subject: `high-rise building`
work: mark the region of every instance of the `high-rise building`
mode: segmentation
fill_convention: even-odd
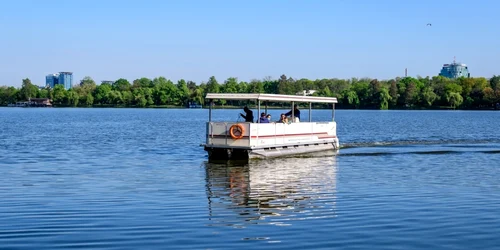
[[[59,74],[50,74],[46,76],[46,87],[54,88],[55,85],[59,83],[58,82]]]
[[[454,59],[453,64],[444,64],[439,75],[442,76],[453,79],[463,77],[469,78],[470,76],[469,69],[468,71],[468,66],[465,64],[460,63],[456,63]]]
[[[61,72],[54,74],[50,74],[46,76],[46,86],[53,88],[58,84],[59,84],[63,85],[66,90],[70,89],[72,87],[73,83],[73,73],[71,72]]]
[[[72,87],[73,83],[73,73],[71,72],[59,72],[58,83],[58,84],[62,84],[66,90],[70,89]]]
[[[100,82],[102,83],[100,84],[106,84],[113,85],[114,83],[114,81],[104,80]]]

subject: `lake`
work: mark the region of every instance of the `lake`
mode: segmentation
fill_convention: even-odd
[[[493,249],[500,245],[498,230],[500,226],[500,132],[500,111],[386,111],[336,110],[341,148],[337,157],[321,152],[306,157],[290,157],[251,161],[247,163],[208,163],[206,153],[199,144],[204,143],[205,123],[208,118],[208,110],[160,109],[0,108],[0,201],[0,249],[305,249]],[[240,110],[214,110],[214,120],[237,121]],[[313,110],[313,120],[327,120],[331,115],[331,110]],[[286,110],[269,110],[275,119]],[[307,117],[309,113],[304,109],[302,116]]]

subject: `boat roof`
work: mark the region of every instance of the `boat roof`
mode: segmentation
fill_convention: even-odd
[[[337,103],[337,98],[331,97],[302,96],[296,95],[289,95],[267,94],[254,94],[240,93],[236,94],[232,93],[207,93],[205,99],[213,100],[213,99],[236,100],[255,100],[264,101],[287,102],[300,102],[323,103]]]

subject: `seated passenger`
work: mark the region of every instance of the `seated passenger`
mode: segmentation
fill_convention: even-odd
[[[280,123],[288,124],[288,119],[284,113],[283,112],[280,116],[280,120],[277,122]]]
[[[272,116],[270,114],[266,114],[268,115],[266,116],[267,120],[271,123],[272,121],[271,120]]]
[[[266,118],[266,114],[265,113],[261,113],[261,116],[259,120],[259,123],[269,123],[269,120]]]

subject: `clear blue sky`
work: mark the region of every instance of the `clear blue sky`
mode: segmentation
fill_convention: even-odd
[[[92,76],[97,81],[125,78],[131,81],[137,78],[164,76],[175,81],[182,78],[200,83],[213,75],[221,82],[231,75],[245,81],[271,76],[276,79],[282,74],[296,78],[338,78],[367,77],[385,79],[403,75],[406,67],[410,76],[437,76],[443,63],[452,62],[455,55],[459,62],[468,64],[472,75],[489,77],[500,72],[500,19],[498,15],[500,1],[470,0],[257,0],[250,1],[223,0],[134,0],[73,0],[18,0],[2,2],[0,10],[0,85],[20,86],[22,79],[28,77],[37,85],[44,85],[45,75],[62,71],[74,71],[75,83],[85,76]]]

